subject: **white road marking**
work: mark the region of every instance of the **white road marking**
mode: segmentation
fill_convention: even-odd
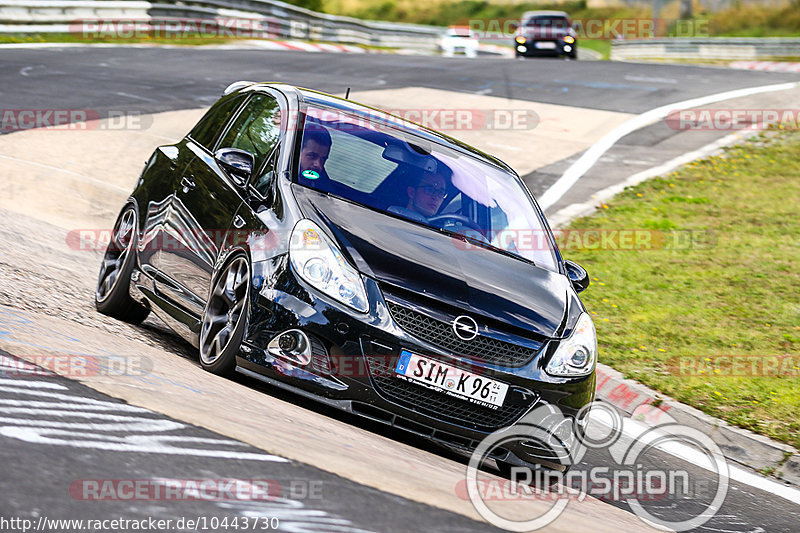
[[[800,491],[789,486],[782,484],[728,463],[729,478],[736,481],[775,495],[795,504],[800,504]],[[655,447],[673,456],[716,474],[706,455],[693,448],[675,441],[665,441],[656,443]],[[660,434],[668,437],[669,433],[661,432],[630,418],[624,418],[622,426],[622,434],[633,440],[639,440],[646,431],[650,434],[651,440]],[[596,417],[592,421],[614,428],[603,417]]]
[[[634,174],[621,182],[601,190],[594,194],[589,201],[570,204],[547,218],[552,227],[559,227],[574,218],[587,215],[594,211],[596,205],[612,198],[627,188],[638,184],[650,178],[665,174],[692,161],[709,156],[723,147],[737,142],[745,135],[752,135],[756,130],[751,130],[744,132],[739,132],[731,134],[706,145],[697,150],[683,154],[662,164]]]
[[[206,438],[164,434],[171,431],[188,428],[185,424],[165,418],[130,415],[126,416],[93,412],[97,407],[114,407],[110,411],[137,411],[145,415],[156,414],[143,408],[88,398],[76,394],[67,387],[51,382],[0,378],[0,391],[36,399],[31,400],[4,398],[0,400],[4,404],[0,418],[0,435],[32,443],[123,452],[133,452],[277,462],[289,462],[286,458],[265,453],[241,452],[224,449],[228,447],[249,447],[246,443],[226,438]],[[199,444],[212,445],[212,449],[197,448]],[[109,435],[108,431],[124,432],[124,435]],[[74,418],[80,420],[71,422],[63,418]],[[86,412],[77,409],[85,406]],[[54,389],[66,392],[50,392]]]
[[[643,76],[627,75],[623,78],[628,81],[652,82],[661,83],[676,84],[678,83],[677,79],[671,78],[653,77]]]
[[[64,390],[68,390],[67,388],[57,384],[43,381],[34,381],[27,379],[14,379],[0,378],[0,390],[4,390],[6,391],[13,390],[2,386],[2,385],[28,388]]]
[[[625,136],[641,128],[654,123],[663,118],[673,111],[691,108],[730,99],[768,92],[780,91],[800,87],[800,83],[796,82],[786,83],[733,90],[660,106],[630,119],[607,134],[591,147],[576,161],[570,166],[558,180],[539,197],[539,203],[542,209],[546,210],[563,197],[566,193],[615,143]]]
[[[130,98],[139,100],[151,103],[158,103],[158,101],[153,99],[148,98],[123,92],[116,92],[117,95]]]

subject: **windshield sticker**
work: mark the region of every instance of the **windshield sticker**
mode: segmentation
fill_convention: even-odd
[[[302,172],[302,176],[307,179],[315,180],[319,178],[320,177],[319,173],[316,172],[312,170],[306,170]]]

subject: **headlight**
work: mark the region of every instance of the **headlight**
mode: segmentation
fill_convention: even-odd
[[[562,340],[555,353],[545,368],[547,373],[554,376],[567,377],[574,377],[588,375],[594,369],[597,355],[597,345],[595,328],[591,319],[587,313],[583,313],[579,318],[571,335],[566,339]]]
[[[515,38],[515,41],[520,44],[524,44],[526,42],[526,38],[524,36],[520,35]]]
[[[331,242],[320,228],[312,221],[305,219],[298,222],[294,228],[291,237],[289,251],[292,267],[299,276],[315,288],[334,299],[362,312],[367,312],[369,308],[364,285],[359,274],[345,259],[336,245]]]
[[[564,42],[566,43],[570,43],[570,44],[575,42],[575,38],[569,35],[568,35],[564,37]]]

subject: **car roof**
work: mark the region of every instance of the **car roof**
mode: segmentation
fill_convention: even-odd
[[[266,85],[284,91],[292,91],[297,94],[300,105],[306,105],[326,107],[348,112],[371,121],[390,126],[438,144],[443,145],[456,151],[468,154],[478,159],[518,176],[512,168],[501,160],[461,141],[437,131],[409,121],[391,114],[385,111],[319,91],[290,85],[282,83],[271,83]]]
[[[544,10],[538,11],[529,11],[522,14],[522,19],[526,19],[533,18],[539,16],[561,16],[566,18],[570,18],[566,12],[562,11]]]

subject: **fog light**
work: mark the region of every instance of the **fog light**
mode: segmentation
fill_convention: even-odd
[[[523,53],[527,51],[527,47],[525,46],[517,46],[517,51]]]
[[[297,338],[294,334],[288,333],[284,333],[279,336],[278,341],[278,345],[281,350],[286,351],[291,351],[297,348],[298,344]]]
[[[311,359],[311,342],[304,332],[300,330],[292,329],[279,334],[270,341],[267,346],[267,351],[273,356],[288,360],[294,363],[304,366],[310,363]]]
[[[565,45],[563,48],[564,51],[566,52],[570,52],[572,49],[573,48],[569,45]]]

